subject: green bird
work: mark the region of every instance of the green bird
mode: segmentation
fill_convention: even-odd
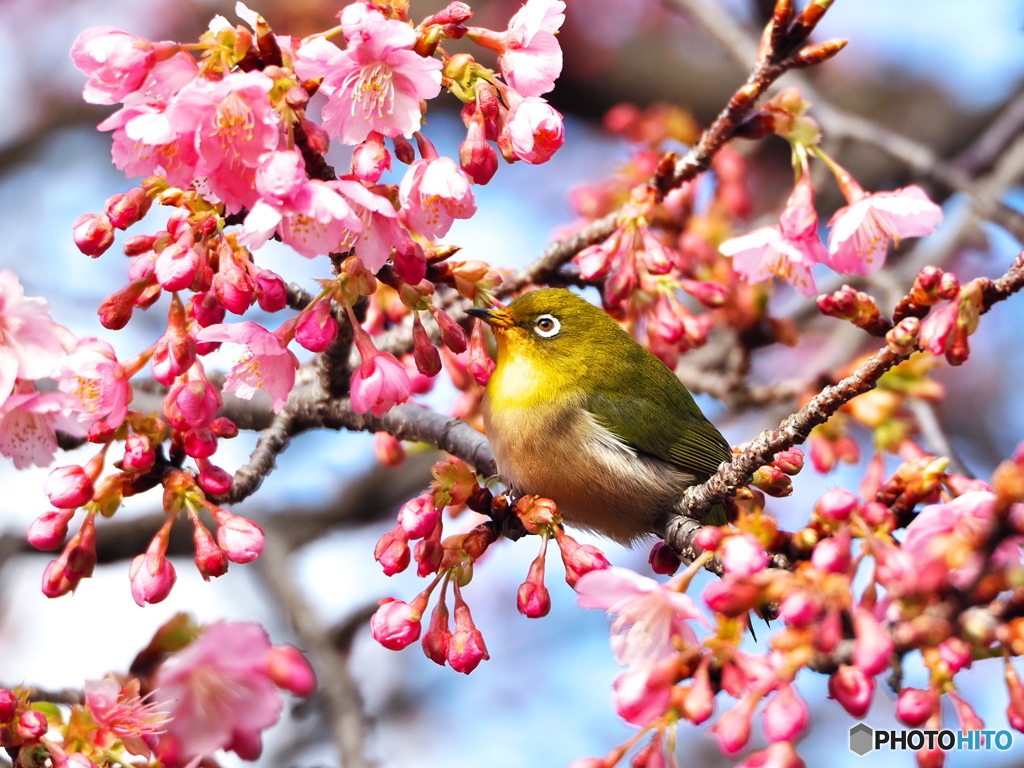
[[[490,324],[497,341],[497,363],[486,390],[482,414],[502,482],[515,494],[534,494],[553,499],[565,521],[627,545],[655,533],[677,509],[684,489],[707,480],[732,453],[729,444],[705,416],[676,375],[600,309],[565,289],[541,289],[523,295],[502,309],[472,309],[468,312]],[[726,522],[723,509],[717,506],[703,522],[720,525]]]

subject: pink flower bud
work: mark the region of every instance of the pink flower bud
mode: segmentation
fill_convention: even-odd
[[[92,258],[96,258],[103,254],[114,243],[114,230],[109,218],[106,214],[83,214],[77,218],[73,226],[73,238],[76,245],[82,253]]]
[[[892,512],[890,508],[878,502],[870,502],[862,507],[860,512],[861,516],[869,526],[878,527],[888,523],[892,521]]]
[[[233,476],[225,470],[211,463],[206,459],[197,459],[200,470],[197,480],[200,487],[208,494],[218,496],[228,493],[233,485]]]
[[[812,562],[814,567],[826,573],[832,573],[839,574],[844,573],[851,567],[850,534],[848,530],[844,528],[836,536],[824,539],[816,545],[812,554]]]
[[[66,557],[62,552],[62,556],[50,562],[44,570],[42,581],[42,593],[49,598],[54,598],[62,596],[73,590],[77,583],[68,579],[65,573],[65,565]]]
[[[355,147],[352,154],[352,172],[360,180],[371,185],[378,183],[384,171],[391,169],[391,156],[384,144],[382,135],[376,131],[372,131],[363,142]]]
[[[53,505],[60,509],[75,509],[90,501],[94,493],[93,481],[82,466],[76,465],[70,465],[53,469],[47,479],[44,486],[44,491]]]
[[[962,639],[956,637],[952,637],[944,641],[938,646],[939,656],[946,663],[949,668],[951,673],[955,674],[964,668],[969,668],[973,660],[972,650],[970,645]]]
[[[317,302],[312,309],[303,313],[300,317],[295,334],[296,341],[305,348],[313,352],[322,352],[338,337],[338,326],[332,314],[331,301],[326,298]]]
[[[455,629],[449,641],[447,656],[448,664],[456,671],[468,675],[484,660],[489,658],[482,634],[474,625],[468,606],[457,593],[455,611],[454,610]]]
[[[614,682],[614,701],[617,713],[625,720],[633,725],[647,726],[667,712],[671,703],[673,679],[665,664],[660,665],[642,665],[634,667],[619,675]],[[674,666],[674,660],[670,660],[668,667]]]
[[[728,289],[720,283],[713,281],[681,280],[681,287],[688,293],[693,296],[705,306],[711,308],[717,308],[724,304],[728,294]]]
[[[706,604],[714,611],[730,617],[737,617],[743,615],[756,606],[760,598],[760,590],[755,586],[741,579],[727,578],[710,582],[704,589],[703,598]]]
[[[427,631],[422,640],[422,647],[427,657],[439,665],[444,666],[446,662],[449,643],[452,634],[449,628],[449,613],[447,607],[443,601],[439,601],[435,606]]]
[[[752,716],[758,700],[753,694],[748,694],[733,707],[725,712],[711,728],[710,732],[715,736],[722,751],[727,754],[734,754],[743,748],[748,741],[750,736]]]
[[[242,269],[233,260],[226,266],[221,264],[221,270],[213,277],[213,291],[221,305],[226,309],[234,314],[240,315],[245,313],[254,301],[255,285],[247,271]]]
[[[378,432],[374,434],[374,452],[377,459],[383,466],[394,468],[399,466],[405,461],[406,453],[401,441],[390,434],[386,432]]]
[[[170,386],[176,378],[186,372],[195,363],[197,352],[197,345],[195,339],[183,330],[179,332],[175,329],[170,328],[158,341],[152,357],[152,370],[154,378],[163,385]]]
[[[201,522],[195,525],[193,537],[195,552],[195,563],[204,580],[208,582],[211,577],[216,578],[227,572],[229,566],[229,562],[225,553],[215,542],[211,533]]]
[[[199,429],[190,429],[185,432],[182,442],[182,447],[187,455],[197,459],[202,458],[207,458],[215,453],[217,449],[217,443],[216,436],[209,430],[205,428]]]
[[[483,120],[475,117],[467,117],[467,110],[475,109],[475,104],[464,106],[463,113],[463,118],[467,126],[467,133],[466,138],[459,147],[459,154],[460,166],[474,183],[480,185],[487,184],[493,177],[496,172],[498,165],[497,155],[494,149],[486,140],[486,133]]]
[[[374,553],[374,557],[381,565],[385,574],[391,576],[403,571],[409,566],[411,554],[408,543],[408,538],[400,525],[385,533],[377,543]]]
[[[938,708],[939,702],[939,697],[933,689],[923,690],[912,688],[904,688],[900,693],[896,706],[896,716],[902,723],[914,729],[926,722]]]
[[[414,242],[410,241],[400,246],[395,246],[393,257],[393,265],[400,278],[409,285],[417,285],[425,278],[427,265],[423,248]]]
[[[43,737],[49,728],[47,718],[41,711],[29,709],[23,712],[18,718],[16,731],[19,738],[26,741],[33,741]]]
[[[661,575],[672,575],[677,571],[681,563],[679,557],[663,541],[659,541],[652,547],[649,557],[649,563],[653,571]]]
[[[235,515],[229,515],[218,519],[217,542],[225,552],[229,560],[236,563],[243,564],[253,561],[262,553],[264,545],[264,534],[261,528],[251,521],[243,517]]]
[[[87,517],[78,532],[68,543],[64,551],[64,576],[75,585],[80,580],[91,576],[97,560],[95,525],[92,517]]]
[[[191,304],[191,315],[201,327],[205,327],[222,323],[226,315],[226,310],[213,291],[194,295]]]
[[[38,550],[49,551],[58,549],[63,543],[67,534],[69,522],[74,514],[75,510],[69,509],[46,512],[37,517],[29,527],[26,537],[29,544]]]
[[[297,696],[306,697],[311,695],[316,689],[317,683],[315,673],[305,656],[294,646],[285,644],[271,647],[268,653],[268,675],[277,687],[284,689]]]
[[[859,607],[854,610],[853,619],[855,637],[853,660],[855,665],[859,667],[867,674],[873,676],[880,673],[888,668],[890,659],[894,652],[894,646],[892,640],[871,612],[867,608]]]
[[[770,745],[767,749],[753,752],[735,768],[806,768],[806,764],[800,757],[792,743],[788,741],[780,741]]]
[[[756,538],[750,534],[741,534],[728,537],[722,546],[721,554],[723,566],[727,574],[741,577],[752,575],[764,569],[768,563],[767,553]]]
[[[158,255],[155,267],[155,275],[158,282],[167,291],[178,291],[186,289],[192,284],[200,264],[200,257],[197,251],[184,243],[172,243]]]
[[[148,552],[135,557],[130,567],[131,591],[134,599],[139,606],[161,602],[168,596],[176,580],[176,574],[173,566],[156,547],[151,547]]]
[[[850,515],[858,510],[860,503],[856,496],[845,489],[836,487],[829,490],[818,500],[815,510],[822,518],[835,522],[844,522],[849,519]]]
[[[222,439],[230,439],[235,437],[239,434],[239,430],[236,424],[229,417],[218,417],[209,423],[209,428],[213,434]]]
[[[856,718],[862,718],[869,710],[876,684],[874,678],[868,675],[859,667],[843,665],[839,670],[830,676],[828,685],[829,697],[838,701],[849,714]]]
[[[8,723],[13,719],[16,712],[18,700],[10,690],[0,688],[0,723]]]
[[[682,716],[695,725],[699,725],[711,717],[714,711],[715,692],[711,685],[709,671],[708,672],[709,663],[702,662],[694,675],[693,684],[685,690],[685,696],[682,700],[680,707]]]
[[[459,354],[467,349],[467,338],[465,330],[459,325],[453,321],[451,317],[443,311],[435,308],[432,313],[441,331],[443,343],[455,354]]]
[[[106,201],[105,211],[112,225],[118,229],[125,230],[145,217],[152,204],[152,200],[141,187],[134,187],[126,192],[114,195]]]
[[[564,128],[561,114],[540,97],[531,96],[516,104],[509,113],[507,125],[508,137],[515,157],[529,164],[540,164],[548,161],[564,142]]]
[[[610,563],[600,550],[589,544],[580,545],[577,541],[560,529],[556,529],[556,539],[566,572],[566,581],[570,586],[574,586],[581,576],[594,570],[602,570],[610,567]]]
[[[125,442],[125,451],[122,460],[122,468],[127,471],[139,473],[146,473],[155,465],[156,453],[149,438],[144,435],[130,434]]]
[[[545,552],[543,551],[532,563],[526,581],[520,585],[517,596],[517,607],[520,613],[529,618],[541,618],[549,613],[551,606],[551,601],[549,593],[544,583]]]
[[[417,640],[421,632],[421,611],[402,601],[385,598],[371,619],[371,629],[374,639],[386,648],[393,650],[401,650]]]
[[[179,388],[172,388],[165,401],[172,401],[179,411],[187,426],[197,429],[209,427],[222,405],[222,399],[216,388],[207,380],[193,378]]]
[[[433,573],[437,573],[440,568],[444,555],[444,548],[441,541],[441,526],[437,526],[434,533],[430,536],[417,542],[414,552],[414,557],[417,563],[417,576],[423,578]]]
[[[763,727],[766,738],[771,742],[788,741],[795,739],[805,727],[809,719],[809,713],[807,705],[796,693],[791,685],[785,685],[770,699],[763,712]]]
[[[284,280],[272,270],[262,269],[257,272],[255,278],[257,301],[261,309],[267,312],[276,312],[282,310],[287,304],[287,290]]]
[[[798,628],[805,627],[817,620],[823,609],[820,598],[816,595],[806,590],[798,590],[788,593],[779,607],[779,616],[787,625]]]
[[[724,536],[724,532],[720,527],[714,526],[705,526],[698,531],[693,540],[694,545],[706,551],[716,551]]]
[[[470,339],[470,352],[468,366],[468,373],[482,386],[486,386],[496,366],[495,362],[490,356],[482,329],[482,323],[475,323]]]
[[[420,539],[430,535],[440,520],[440,515],[431,498],[425,495],[407,501],[400,509],[398,515],[399,523],[408,539]]]

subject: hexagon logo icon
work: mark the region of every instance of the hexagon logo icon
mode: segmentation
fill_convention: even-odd
[[[850,750],[860,756],[864,756],[869,752],[873,750],[873,729],[862,722],[850,728],[849,739],[849,746]]]

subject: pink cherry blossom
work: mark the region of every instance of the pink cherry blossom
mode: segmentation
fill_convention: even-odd
[[[89,77],[84,90],[84,99],[87,103],[110,105],[121,101],[140,87],[155,63],[156,55],[153,44],[147,40],[112,27],[93,27],[82,32],[76,39],[71,50],[73,62]]]
[[[805,173],[798,182],[788,200],[778,225],[762,228],[748,234],[725,241],[718,247],[722,254],[733,257],[733,268],[750,283],[764,282],[774,276],[781,277],[806,296],[813,296],[817,289],[811,269],[815,264],[827,262],[828,254],[817,235],[818,218],[813,205],[814,197],[809,175]]]
[[[167,724],[167,734],[175,740],[184,759],[211,754],[221,749],[232,750],[244,759],[255,760],[262,751],[261,732],[278,721],[282,705],[281,698],[270,676],[268,658],[271,648],[266,632],[257,624],[219,622],[208,627],[199,638],[161,664],[153,679],[156,696],[165,701],[171,718]]]
[[[561,114],[540,97],[528,97],[514,106],[509,113],[507,127],[513,151],[517,158],[529,164],[540,164],[548,161],[564,142],[564,128]]]
[[[433,57],[424,57],[412,50],[417,40],[416,32],[406,23],[386,18],[373,7],[357,1],[343,9],[341,20],[348,47],[342,52],[322,38],[317,38],[298,49],[295,65],[296,72],[302,79],[323,78],[320,90],[329,97],[321,113],[323,130],[347,145],[359,144],[375,131],[386,137],[412,134],[419,127],[421,120],[420,99],[433,99],[440,93],[442,63]]]
[[[827,262],[834,270],[843,274],[868,274],[881,268],[884,264],[889,243],[908,237],[919,237],[932,233],[944,217],[941,208],[930,200],[920,187],[913,185],[890,192],[867,194],[854,183],[849,198],[849,205],[836,211],[829,223],[832,230],[829,237]]]
[[[364,355],[362,364],[353,372],[350,390],[353,409],[358,413],[370,411],[376,416],[381,416],[395,405],[406,401],[411,393],[411,387],[405,367],[392,353],[378,351],[368,357]]]
[[[347,179],[340,179],[327,184],[341,195],[361,222],[361,226],[347,229],[338,250],[354,249],[361,262],[371,272],[376,273],[386,263],[394,248],[400,251],[411,249],[412,243],[408,233],[399,221],[398,214],[390,200],[367,189],[359,182]],[[401,262],[396,258],[396,267],[404,279],[408,272],[403,272]]]
[[[331,184],[307,178],[303,159],[298,152],[289,150],[271,153],[255,172],[255,184],[260,197],[252,206],[245,220],[240,242],[255,248],[262,246],[276,231],[284,242],[308,258],[344,250],[343,240],[362,231],[363,224],[346,200]],[[377,197],[360,186],[370,197]]]
[[[225,203],[228,212],[235,212],[256,202],[257,196],[254,186],[255,173],[264,155],[276,149],[280,140],[280,115],[273,109],[268,96],[274,82],[261,71],[231,73],[216,82],[195,78],[177,95],[168,107],[167,117],[170,127],[179,135],[194,132],[197,149],[202,160],[207,184],[211,193]]]
[[[564,22],[564,12],[566,5],[562,0],[528,0],[512,18],[506,31],[501,34],[478,28],[471,28],[468,32],[469,37],[480,44],[498,51],[500,71],[511,87],[524,96],[540,96],[554,88],[554,84],[562,69],[562,52],[555,34]]]
[[[215,324],[200,330],[196,336],[199,342],[231,342],[246,346],[246,352],[227,375],[224,391],[234,394],[241,399],[248,400],[260,389],[265,390],[272,400],[274,412],[279,412],[284,406],[295,382],[295,373],[298,363],[295,355],[286,348],[275,334],[251,321],[245,321],[234,324]]]
[[[163,733],[169,714],[161,709],[166,705],[153,701],[147,702],[140,694],[140,684],[138,679],[132,678],[122,686],[114,677],[106,677],[101,680],[85,680],[84,692],[86,708],[103,735],[95,741],[120,739],[130,753],[135,755],[150,756],[150,751],[144,739]]]
[[[79,341],[74,351],[64,360],[59,379],[59,388],[68,395],[70,407],[79,413],[79,420],[90,423],[103,417],[111,428],[118,428],[127,415],[127,407],[133,396],[132,389],[124,369],[118,360],[110,344],[95,338],[86,338]]]
[[[12,393],[0,406],[0,454],[12,459],[16,469],[24,469],[33,466],[45,467],[52,463],[58,446],[56,435],[57,430],[78,437],[84,436],[87,430],[72,411],[70,398],[62,392],[37,393],[31,381],[20,382]]]
[[[433,239],[446,236],[455,218],[466,219],[476,214],[476,203],[468,176],[449,157],[419,159],[411,165],[402,180],[399,191],[401,220],[410,229],[424,237]]]
[[[16,274],[8,269],[0,270],[0,403],[13,392],[16,379],[38,379],[51,375],[58,368],[64,352],[56,326],[50,319],[50,308],[45,299],[38,297],[27,297]]]
[[[612,647],[619,664],[632,665],[656,662],[676,652],[677,644],[694,645],[697,641],[696,634],[687,622],[691,620],[707,622],[693,598],[624,568],[612,567],[592,571],[582,576],[576,584],[577,598],[581,607],[603,609],[616,616],[611,627]]]

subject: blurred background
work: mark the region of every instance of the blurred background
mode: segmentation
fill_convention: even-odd
[[[368,614],[386,594],[408,600],[424,586],[409,573],[388,580],[372,558],[374,542],[393,522],[397,506],[427,485],[432,454],[415,455],[399,470],[377,468],[369,435],[322,433],[298,437],[256,495],[237,509],[268,528],[268,552],[258,561],[205,585],[187,557],[176,563],[179,581],[167,602],[139,610],[128,591],[128,564],[115,549],[73,596],[47,601],[38,587],[48,556],[25,551],[23,530],[46,506],[41,489],[48,470],[17,472],[3,459],[0,473],[0,685],[28,684],[56,690],[126,667],[162,622],[182,610],[204,619],[257,620],[274,640],[310,650],[332,701],[346,703],[351,722],[366,727],[366,757],[380,766],[564,766],[574,758],[602,754],[632,735],[611,706],[611,682],[619,672],[609,649],[606,616],[578,608],[554,560],[548,574],[554,605],[548,619],[530,622],[515,611],[515,592],[536,552],[531,540],[493,547],[465,593],[493,657],[468,678],[435,666],[414,647],[397,655],[374,644],[365,625]],[[962,278],[1003,273],[1021,245],[1003,230],[973,216],[969,201],[886,150],[834,117],[844,110],[918,142],[975,180],[984,193],[1019,208],[1022,164],[1009,162],[1024,124],[1024,1],[838,0],[814,37],[851,39],[839,57],[805,74],[813,114],[822,120],[828,148],[869,189],[890,189],[915,181],[945,205],[946,222],[935,235],[892,256],[895,283],[873,285],[881,299],[907,287],[921,264],[940,261]],[[28,294],[48,297],[54,319],[80,336],[103,335],[126,357],[151,343],[160,327],[159,312],[113,335],[101,330],[95,315],[99,302],[124,282],[127,263],[113,250],[96,262],[80,255],[69,236],[74,219],[130,185],[109,163],[109,139],[93,127],[111,111],[81,102],[82,77],[67,53],[79,31],[106,24],[152,39],[193,40],[217,13],[237,24],[232,3],[173,0],[2,0],[0,30],[8,104],[0,124],[0,267],[17,271]],[[747,73],[741,59],[772,9],[769,0],[569,0],[562,36],[565,68],[550,101],[567,117],[566,145],[547,166],[503,166],[489,186],[477,188],[478,216],[456,224],[445,241],[462,245],[464,256],[515,268],[537,256],[555,232],[575,219],[566,197],[575,186],[608,175],[628,157],[629,147],[602,131],[601,116],[616,103],[671,101],[707,125]],[[1020,298],[987,315],[964,368],[938,371],[948,396],[932,413],[968,468],[984,479],[1024,436]],[[320,701],[313,700],[268,733],[261,765],[338,765],[340,758]],[[826,699],[825,677],[797,680],[813,714],[813,730],[798,746],[808,765],[880,765],[846,751],[850,717]],[[849,357],[849,338],[812,330],[793,351],[759,356],[754,378],[768,382],[799,375],[810,378]],[[772,139],[740,146],[751,157],[754,218],[777,215],[792,182],[787,145]],[[252,0],[276,31],[300,37],[333,26],[340,4],[321,0]],[[856,486],[862,464],[822,477],[809,468],[797,478],[795,496],[768,502],[787,527],[805,518],[813,500],[831,485]],[[1002,728],[1006,702],[999,665],[981,665],[962,675],[967,698],[990,727]],[[699,402],[733,444],[750,439],[791,410],[734,413],[704,395]],[[426,132],[444,154],[455,154],[464,134],[454,97],[432,102]],[[329,270],[326,260],[306,261],[271,242],[258,259],[308,288]],[[703,731],[682,727],[679,736],[684,765],[730,765]],[[138,553],[152,533],[159,500],[142,496],[97,529],[102,548],[106,524],[140,522]],[[502,30],[519,2],[474,2],[475,25]],[[244,462],[256,439],[245,433],[219,451],[220,464],[231,471]],[[648,573],[647,554],[596,541],[614,563]],[[881,684],[867,723],[890,727],[895,697]],[[798,316],[808,301],[783,287],[776,297],[776,316]],[[984,753],[985,765],[1019,765],[1024,758],[1024,736],[1010,752]],[[842,201],[831,181],[820,184],[819,209],[823,222]],[[410,15],[418,21],[444,3],[414,0]],[[923,666],[907,659],[907,685],[924,683]],[[964,767],[979,757],[954,751],[946,764]],[[428,401],[441,409],[453,394],[441,388]],[[885,764],[912,765],[907,752]],[[748,644],[763,648],[770,630]]]

